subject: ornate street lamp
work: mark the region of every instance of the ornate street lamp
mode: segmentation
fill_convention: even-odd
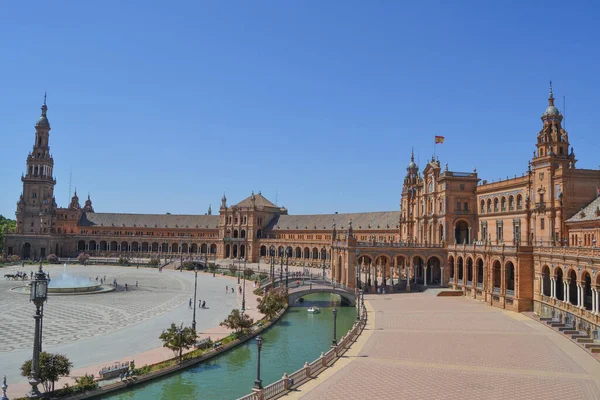
[[[245,293],[246,279],[245,275],[246,271],[246,259],[244,259],[244,263],[243,280],[243,291],[242,308],[242,312],[245,312],[246,308],[245,307]]]
[[[5,375],[3,378],[3,383],[1,387],[3,394],[0,400],[9,400],[6,394],[6,392],[8,388],[6,377]]]
[[[42,315],[41,308],[47,299],[48,281],[40,263],[39,270],[30,284],[30,301],[33,301],[36,307],[36,313],[34,316],[35,324],[34,343],[33,350],[32,367],[31,371],[32,377],[29,382],[32,388],[27,397],[34,398],[42,396],[38,389],[40,369],[39,362],[41,338],[42,337],[41,326]]]
[[[332,344],[333,346],[337,346],[337,338],[336,340],[337,335],[336,328],[337,312],[337,308],[334,307],[333,312],[333,318],[334,324],[333,337]]]
[[[285,275],[286,281],[285,279],[286,290],[288,287],[288,278],[289,272],[288,274],[289,262],[289,251],[286,251],[286,277]]]
[[[281,285],[283,280],[283,254],[280,254],[280,278],[279,285]]]
[[[257,378],[255,381],[255,386],[253,386],[257,389],[262,389],[262,381],[260,377],[260,357],[262,348],[262,344],[263,340],[261,336],[259,334],[256,339],[257,343],[258,352],[257,363]]]
[[[197,264],[194,269],[195,277],[194,293],[193,310],[193,315],[192,328],[195,332],[196,328],[196,312],[197,292],[197,277],[198,269]]]

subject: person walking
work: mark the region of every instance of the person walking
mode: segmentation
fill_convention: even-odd
[[[191,309],[192,307],[192,300],[190,297],[189,302],[188,308]]]
[[[226,287],[226,293],[230,292],[229,291],[229,289],[227,285]]]
[[[202,302],[203,301],[199,300],[198,305],[199,308],[202,308]]]
[[[125,283],[125,291],[128,291],[128,285],[129,284]]]
[[[202,304],[202,308],[204,309],[206,304],[205,305],[205,300]]]
[[[136,284],[135,285],[137,289],[138,286],[138,282],[136,279]]]

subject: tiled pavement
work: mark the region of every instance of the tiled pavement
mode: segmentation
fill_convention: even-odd
[[[366,398],[387,399],[407,398],[414,399],[595,399],[600,399],[600,363],[571,341],[541,324],[522,315],[490,307],[476,301],[453,297],[436,297],[416,293],[381,296],[373,295],[365,297],[370,303],[371,331],[363,344],[357,343],[347,354],[349,358],[338,361],[337,371],[332,370],[325,378],[320,378],[290,396],[305,399],[362,399]]]

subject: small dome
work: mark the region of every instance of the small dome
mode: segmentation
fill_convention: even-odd
[[[556,106],[552,105],[549,105],[543,114],[543,116],[556,116],[560,115],[560,113]]]
[[[50,128],[50,125],[48,120],[45,116],[41,116],[38,120],[35,126],[37,129],[38,127],[45,128]]]

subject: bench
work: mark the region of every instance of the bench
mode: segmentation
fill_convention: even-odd
[[[123,363],[116,363],[112,366],[108,367],[104,367],[99,371],[99,375],[101,380],[111,379],[123,376],[129,371],[130,367],[130,362],[125,362]]]
[[[213,348],[215,349],[219,349],[222,345],[222,342],[220,341],[216,342],[213,344]]]
[[[195,347],[199,349],[203,349],[208,347],[210,346],[212,342],[210,338],[210,337],[206,338],[205,338],[196,342]]]

